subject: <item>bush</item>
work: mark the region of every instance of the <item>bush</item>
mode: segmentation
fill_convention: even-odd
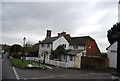
[[[22,57],[18,54],[13,54],[12,57],[15,58],[20,59]]]
[[[31,53],[27,56],[34,57],[38,57],[38,51],[32,51],[34,52],[29,52]]]

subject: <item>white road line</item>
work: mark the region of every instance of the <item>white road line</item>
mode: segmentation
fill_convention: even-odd
[[[54,76],[49,76],[41,77],[29,78],[21,78],[25,80],[30,79],[43,79],[56,77],[61,77],[66,76],[68,75],[52,75]]]
[[[20,79],[14,67],[13,66],[13,70],[15,74],[17,80],[19,80]]]

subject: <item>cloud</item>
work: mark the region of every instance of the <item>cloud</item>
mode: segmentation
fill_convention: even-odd
[[[118,13],[117,8],[117,3],[115,2],[70,2],[72,3],[64,2],[60,2],[62,3],[56,2],[7,2],[3,2],[2,12],[3,18],[2,28],[3,34],[3,43],[11,44],[15,43],[19,43],[22,44],[22,39],[24,36],[28,39],[26,40],[29,41],[37,42],[44,39],[46,35],[46,31],[47,29],[51,29],[52,31],[52,36],[58,35],[56,34],[59,32],[66,31],[66,32],[71,34],[71,36],[76,36],[89,35],[95,39],[102,50],[103,51],[105,51],[106,45],[109,45],[108,41],[107,43],[106,33],[109,28],[112,27],[113,23],[115,24],[117,21],[117,17]],[[103,41],[104,39],[104,42],[103,43],[99,41]]]

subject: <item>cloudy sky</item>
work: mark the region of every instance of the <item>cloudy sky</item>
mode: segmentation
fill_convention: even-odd
[[[95,39],[99,47],[102,52],[106,52],[106,47],[110,46],[109,45],[109,43],[107,39],[107,30],[111,28],[117,21],[118,23],[118,3],[117,1],[115,2],[2,2],[2,11],[2,34],[0,34],[2,37],[2,43],[12,45],[16,43],[22,45],[23,39],[23,37],[26,37],[28,43],[29,41],[35,43],[37,42],[44,39],[46,35],[46,30],[48,29],[52,30],[52,36],[56,36],[58,32],[60,32],[64,31],[70,34],[71,34],[72,37],[83,36],[88,36],[88,35]],[[1,2],[0,4],[1,6]]]

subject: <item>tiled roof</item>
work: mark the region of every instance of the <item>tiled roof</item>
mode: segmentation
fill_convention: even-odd
[[[59,36],[54,36],[56,37],[51,37],[46,39],[41,42],[41,44],[46,44],[51,43],[59,38]]]
[[[85,45],[88,41],[89,40],[93,40],[94,42],[94,39],[89,36],[84,36],[82,37],[72,37],[68,39],[67,39],[71,46],[72,45],[76,46],[81,45]]]

